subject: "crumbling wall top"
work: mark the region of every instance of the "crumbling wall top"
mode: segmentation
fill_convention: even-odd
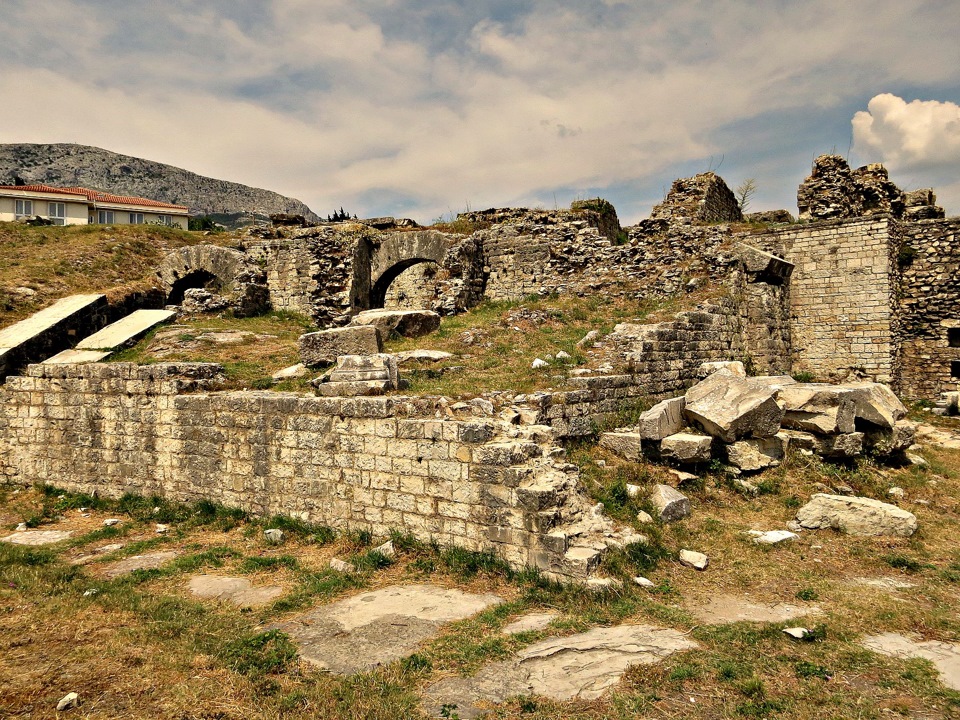
[[[721,177],[712,172],[705,172],[689,178],[682,178],[675,181],[663,202],[655,206],[651,214],[651,219],[685,223],[737,222],[742,220],[742,212],[736,197]]]

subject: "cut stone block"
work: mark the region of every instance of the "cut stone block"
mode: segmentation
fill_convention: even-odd
[[[771,438],[756,438],[738,441],[727,446],[727,459],[730,464],[746,472],[754,472],[778,465],[785,455],[787,439],[778,435]]]
[[[802,450],[815,450],[817,446],[817,437],[813,434],[808,432],[792,430],[781,430],[777,435],[785,440],[789,449]]]
[[[903,418],[906,414],[906,409],[890,388],[880,383],[864,382],[845,385],[854,391],[856,418],[882,428],[893,429],[897,421]]]
[[[685,413],[687,418],[698,424],[711,435],[730,443],[744,437],[773,437],[779,430],[783,412],[776,398],[780,388],[761,386],[752,386],[748,381],[725,370],[720,370],[691,388],[687,391]]]
[[[686,400],[682,397],[662,401],[640,415],[635,430],[644,439],[657,441],[680,432],[685,427],[685,419],[683,413]]]
[[[847,434],[836,435],[825,437],[817,437],[815,452],[824,457],[833,458],[850,458],[860,456],[863,452],[864,433],[855,432]]]
[[[690,516],[690,503],[688,498],[678,491],[670,486],[661,484],[655,486],[650,496],[650,502],[656,509],[660,520],[666,523],[675,522]]]
[[[856,402],[853,392],[845,388],[819,383],[796,383],[782,389],[780,399],[786,408],[781,425],[786,428],[823,434],[834,434],[851,433],[856,430],[855,425]]]
[[[374,355],[382,352],[382,339],[379,330],[371,325],[354,327],[336,328],[305,334],[299,337],[299,347],[302,363],[308,366],[325,365],[336,363],[338,357],[344,355]]]
[[[917,430],[919,424],[904,420],[896,421],[893,430],[882,430],[864,433],[864,447],[869,451],[877,455],[886,456],[904,452],[913,444],[916,438]]]
[[[819,493],[812,496],[811,500],[797,512],[796,520],[801,526],[808,529],[823,529],[832,528],[851,535],[870,536],[889,536],[910,537],[918,527],[917,518],[911,513],[896,506],[865,497],[849,497]]]
[[[708,436],[689,433],[677,433],[661,440],[660,447],[662,457],[684,464],[693,464],[710,461],[711,456],[712,437]]]
[[[141,337],[158,325],[168,322],[177,316],[175,311],[161,310],[137,310],[80,341],[75,348],[79,350],[115,350],[133,344]]]
[[[643,456],[642,449],[642,438],[640,434],[635,432],[627,432],[618,431],[602,433],[600,440],[600,446],[625,459],[636,462],[641,460]]]
[[[284,590],[278,586],[270,586],[256,587],[252,585],[251,581],[245,578],[226,577],[209,575],[197,575],[190,578],[189,587],[192,594],[198,597],[226,601],[241,607],[250,607],[261,606],[277,598]]]
[[[702,363],[698,368],[697,373],[697,377],[701,379],[705,378],[720,370],[725,370],[737,376],[744,378],[746,377],[746,372],[743,363],[739,361],[713,361]]]
[[[438,313],[427,310],[398,310],[376,309],[360,312],[350,320],[350,326],[374,326],[379,329],[382,337],[387,338],[394,332],[401,336],[413,338],[422,336],[435,331],[440,327],[441,319]]]
[[[99,362],[109,357],[112,353],[111,351],[85,350],[67,349],[43,361],[43,364],[85,364]]]

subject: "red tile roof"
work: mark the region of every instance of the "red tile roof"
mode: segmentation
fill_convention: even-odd
[[[130,204],[161,209],[176,210],[185,212],[190,209],[185,206],[175,205],[138,197],[115,195],[81,187],[57,187],[40,184],[33,185],[11,186],[0,186],[0,190],[13,190],[40,193],[53,193],[77,195],[85,197],[88,201],[96,203],[107,203]]]

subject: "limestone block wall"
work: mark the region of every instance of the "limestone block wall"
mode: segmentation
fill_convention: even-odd
[[[0,419],[0,478],[9,483],[51,483],[67,489],[116,497],[125,493],[158,494],[180,502],[206,498],[262,515],[281,513],[343,529],[364,529],[380,536],[395,528],[423,539],[478,550],[495,550],[515,566],[534,565],[557,577],[579,577],[589,570],[582,548],[607,546],[595,537],[598,528],[610,534],[612,523],[598,519],[578,487],[576,467],[564,464],[550,427],[513,425],[490,418],[437,417],[437,399],[400,397],[332,398],[273,392],[211,392],[220,377],[220,366],[205,364],[161,364],[146,366],[119,364],[30,366],[26,376],[10,377],[0,391],[3,407]]]
[[[901,391],[906,397],[936,399],[941,392],[955,390],[960,377],[960,245],[956,242],[960,235],[960,219],[928,220],[903,224],[902,248],[897,258],[901,269],[900,302],[902,326],[901,371]]]
[[[898,315],[896,255],[899,247],[899,225],[888,217],[830,221],[773,231],[765,242],[784,245],[786,259],[796,264],[789,287],[792,322],[793,368],[795,372],[811,372],[817,379],[836,381],[859,378],[897,385]]]

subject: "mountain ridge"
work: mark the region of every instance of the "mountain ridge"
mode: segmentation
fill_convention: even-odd
[[[308,221],[319,221],[318,217],[301,201],[272,191],[200,175],[176,166],[127,155],[92,146],[69,143],[38,144],[26,143],[0,143],[0,184],[15,184],[18,179],[28,183],[40,183],[58,186],[81,186],[121,195],[137,196],[190,207],[190,215],[208,215],[225,224],[236,225],[245,221],[266,220],[273,213],[303,215]]]

